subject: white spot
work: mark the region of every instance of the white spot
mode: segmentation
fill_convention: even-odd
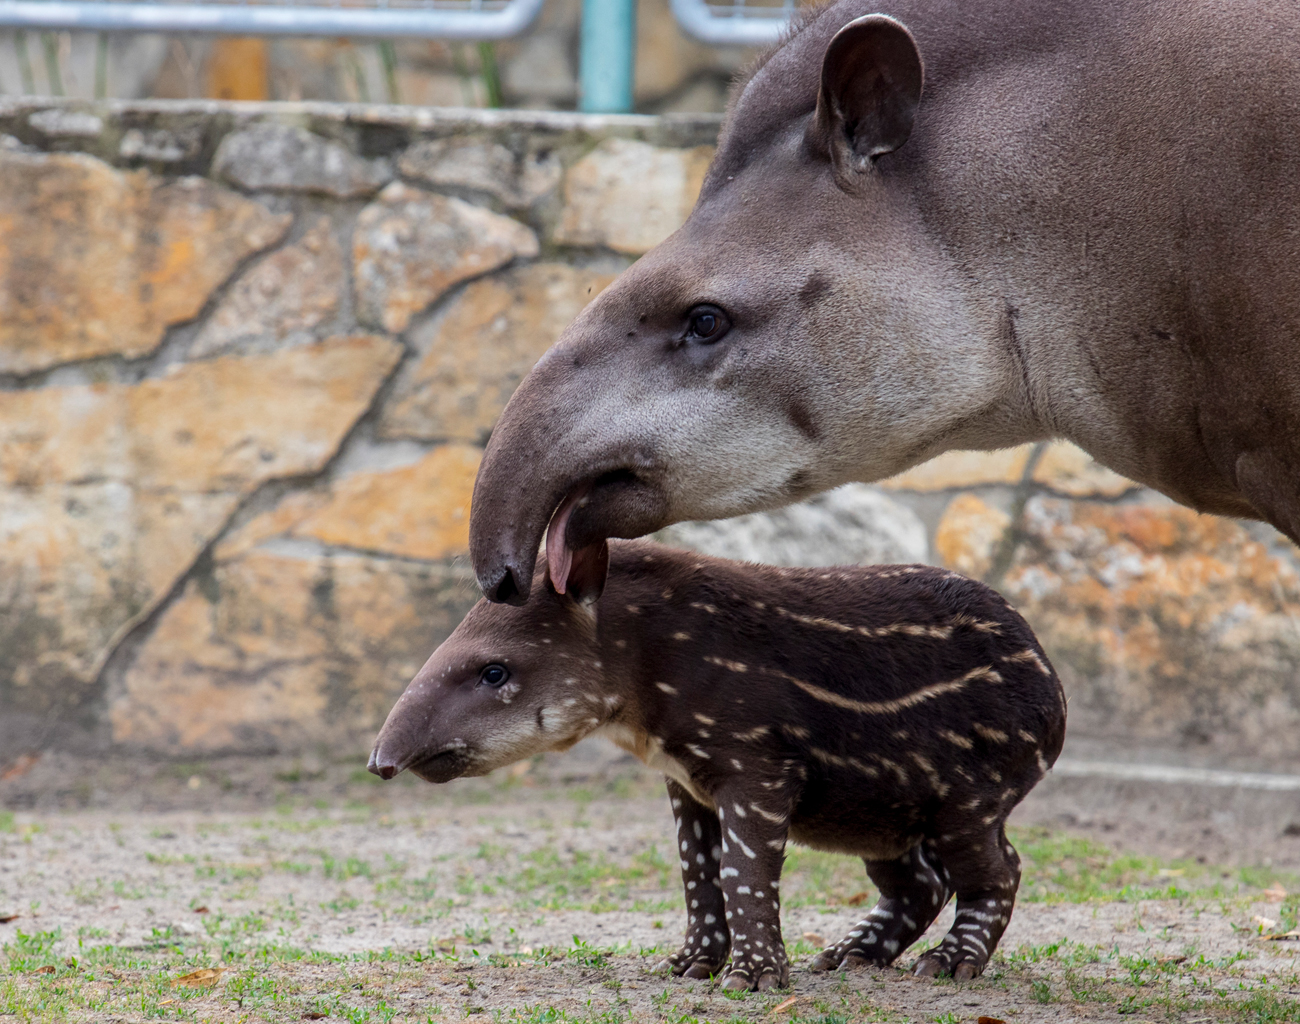
[[[662,682],[656,682],[656,687],[667,694],[674,695],[678,695],[678,690],[669,684]]]
[[[741,840],[738,837],[732,829],[728,829],[728,834],[733,841],[737,843],[748,859],[756,859],[756,853]]]
[[[694,718],[702,724],[709,726],[717,725],[715,720],[705,715],[699,713],[695,713]]]

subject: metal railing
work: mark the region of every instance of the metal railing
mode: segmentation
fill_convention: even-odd
[[[378,39],[411,38],[462,40],[493,40],[517,35],[526,30],[538,15],[545,0],[348,0],[344,2],[230,2],[226,0],[197,0],[187,3],[144,0],[0,0],[0,28],[29,30],[319,36]]]
[[[671,0],[671,9],[680,27],[694,38],[711,45],[765,46],[777,42],[794,13],[796,6],[795,0],[771,0],[767,3],[736,0],[730,3],[710,3],[705,0]]]

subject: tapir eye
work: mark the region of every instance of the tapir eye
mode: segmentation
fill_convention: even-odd
[[[492,687],[499,687],[505,683],[510,677],[509,671],[503,666],[499,664],[491,664],[482,669],[480,676],[481,682]]]
[[[725,313],[717,307],[708,305],[694,307],[688,315],[687,339],[708,344],[718,341],[725,335],[730,326],[730,322]]]

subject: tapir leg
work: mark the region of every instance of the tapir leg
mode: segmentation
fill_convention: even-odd
[[[686,899],[688,924],[683,946],[658,966],[691,978],[706,978],[719,974],[727,961],[730,949],[730,931],[726,921],[724,899],[719,876],[722,840],[720,823],[715,813],[697,802],[682,786],[669,778],[666,783],[677,827],[678,848]]]
[[[977,837],[955,836],[949,841],[937,843],[938,852],[949,872],[958,899],[954,924],[941,943],[921,956],[915,966],[915,974],[922,977],[934,977],[950,974],[957,980],[967,980],[977,976],[984,970],[1010,919],[1020,878],[1020,860],[1014,849],[1006,839],[1003,824]]]
[[[809,966],[815,971],[825,971],[837,968],[850,969],[869,965],[886,966],[922,935],[946,905],[951,895],[947,872],[929,841],[917,845],[897,859],[886,861],[864,860],[868,875],[880,891],[880,899],[870,913],[838,942],[824,949]]]

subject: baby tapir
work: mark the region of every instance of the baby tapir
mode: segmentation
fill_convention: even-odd
[[[710,558],[645,542],[613,542],[607,553],[608,581],[598,602],[591,599],[605,578],[606,562],[562,563],[523,607],[480,601],[427,662],[393,708],[371,754],[370,769],[387,779],[408,768],[432,783],[481,774],[542,751],[565,749],[597,730],[665,775],[676,822],[689,917],[685,942],[666,962],[675,974],[701,979],[721,972],[730,957],[724,988],[745,989],[787,985],[788,967],[779,924],[779,882],[787,841],[860,856],[881,895],[876,907],[842,939],[816,956],[813,970],[889,964],[928,928],[955,892],[957,920],[940,945],[920,956],[915,973],[968,979],[982,972],[1009,921],[1019,880],[1019,858],[1003,833],[1007,814],[1054,763],[1063,741],[1067,708],[1059,681],[1028,625],[994,590],[955,573],[924,565],[785,570]]]

